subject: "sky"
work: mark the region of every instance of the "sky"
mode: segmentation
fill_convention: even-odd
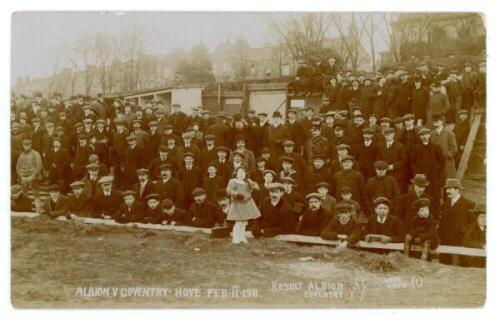
[[[19,12],[12,15],[12,80],[20,76],[41,77],[49,76],[52,72],[57,55],[75,39],[84,33],[93,33],[100,31],[119,34],[120,32],[139,28],[144,32],[146,51],[150,54],[168,54],[172,49],[179,48],[188,49],[196,44],[203,43],[212,49],[220,42],[230,39],[244,38],[253,46],[258,46],[274,41],[268,27],[268,17],[264,14],[250,13],[193,13],[171,12],[167,13],[129,12],[122,13],[112,12]]]
[[[32,78],[50,76],[54,70],[54,66],[58,56],[63,56],[62,52],[83,34],[94,34],[102,31],[112,34],[118,34],[138,28],[142,31],[145,38],[145,48],[147,53],[152,55],[167,54],[176,48],[189,49],[194,45],[202,43],[212,50],[220,43],[229,39],[234,41],[240,38],[246,39],[253,48],[269,43],[277,43],[276,37],[268,27],[273,14],[269,13],[219,12],[79,12],[20,12],[12,14],[12,29],[11,74],[13,82],[19,76],[28,76]],[[376,39],[376,49],[377,53],[387,48],[380,39]],[[362,39],[363,46],[367,49],[366,39]]]

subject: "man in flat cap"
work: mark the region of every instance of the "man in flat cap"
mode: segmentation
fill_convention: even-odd
[[[385,141],[380,143],[377,150],[377,160],[381,160],[387,162],[388,166],[388,170],[387,173],[395,178],[399,185],[401,191],[405,192],[408,179],[407,172],[407,165],[408,159],[406,147],[395,139],[395,132],[394,128],[388,128],[384,130],[384,135]]]
[[[448,178],[444,186],[444,189],[446,193],[446,198],[442,207],[438,233],[441,245],[460,246],[463,240],[465,234],[465,230],[473,223],[474,219],[473,213],[471,211],[474,207],[474,203],[462,195],[462,190],[463,188],[460,180],[452,178]],[[440,261],[447,264],[451,263],[451,259],[450,255],[440,254]]]
[[[52,183],[58,183],[61,187],[61,189],[65,192],[68,186],[71,175],[71,169],[70,165],[71,161],[70,152],[66,149],[62,147],[61,138],[55,136],[51,138],[52,142],[52,148],[46,153],[44,162],[45,168],[47,175],[48,180]]]
[[[45,202],[42,212],[42,214],[54,219],[62,218],[69,219],[70,214],[68,198],[60,193],[61,192],[59,184],[52,184],[48,186],[49,198]]]
[[[320,236],[321,232],[327,225],[333,217],[332,213],[321,206],[321,202],[322,198],[318,193],[311,193],[306,196],[306,198],[308,205],[307,209],[300,215],[298,222],[296,226],[296,233],[301,235],[312,236]]]
[[[486,249],[486,233],[487,229],[486,218],[486,205],[482,204],[477,204],[475,208],[471,211],[474,215],[475,220],[467,229],[464,236],[462,245],[465,247],[482,249]],[[484,268],[486,264],[486,257],[463,257],[461,260],[463,265],[469,267],[475,267]]]
[[[373,165],[376,160],[377,154],[377,144],[375,143],[374,136],[375,133],[373,129],[369,127],[367,127],[362,130],[362,135],[363,137],[362,142],[358,143],[354,152],[358,165],[358,169],[362,174],[364,178],[369,178],[375,175]]]
[[[301,176],[305,176],[306,170],[307,170],[307,166],[303,156],[301,153],[295,151],[295,142],[291,140],[286,140],[283,144],[283,146],[284,152],[282,156],[292,158],[293,162],[293,169],[295,169]]]
[[[313,156],[318,155],[331,156],[330,144],[328,140],[321,135],[321,128],[314,126],[311,129],[311,138],[305,143],[304,150],[305,157],[310,164],[313,160]]]
[[[352,217],[352,205],[345,202],[341,202],[336,205],[334,217],[330,221],[321,233],[321,238],[325,240],[342,240],[338,248],[353,247],[361,238],[362,234],[361,225]]]
[[[84,177],[86,173],[86,166],[88,162],[90,155],[94,153],[93,147],[89,145],[88,138],[83,132],[78,135],[78,144],[75,150],[74,156],[73,160],[71,164],[73,176],[74,179],[80,179]]]
[[[297,151],[302,151],[306,138],[308,134],[302,123],[298,120],[297,115],[297,109],[290,108],[287,112],[287,119],[285,124],[291,136],[291,140],[295,143]]]
[[[185,129],[187,126],[187,115],[183,112],[181,110],[181,105],[177,103],[173,103],[172,106],[172,112],[167,119],[170,124],[174,126],[174,130],[177,134],[181,134]]]
[[[199,163],[201,169],[203,170],[207,169],[208,163],[209,163],[216,160],[217,158],[217,152],[215,142],[215,136],[210,134],[204,136],[204,139],[205,143],[202,148],[200,152]]]
[[[448,96],[441,91],[441,84],[436,82],[432,85],[427,112],[427,126],[430,126],[432,122],[432,116],[437,114],[441,114],[443,115],[450,109],[450,105],[449,101]]]
[[[335,193],[335,197],[338,201],[341,198],[340,191],[342,187],[347,186],[351,188],[352,192],[352,198],[357,201],[361,204],[363,204],[365,193],[365,180],[360,172],[353,169],[354,161],[354,157],[349,155],[343,158],[342,163],[342,170],[336,172],[333,176],[332,186]]]
[[[418,133],[421,142],[415,146],[413,154],[410,159],[411,161],[411,170],[416,174],[423,174],[429,182],[429,187],[428,194],[436,201],[440,201],[441,197],[442,180],[441,177],[444,165],[444,157],[442,151],[438,145],[431,142],[431,131],[427,128],[421,128]]]
[[[478,87],[478,80],[479,76],[477,72],[473,70],[473,66],[470,62],[464,63],[464,70],[462,76],[462,107],[467,110],[471,110],[474,104],[474,93]]]
[[[167,163],[163,164],[159,167],[160,176],[156,183],[155,191],[160,195],[160,200],[168,199],[172,200],[177,207],[184,208],[186,207],[185,201],[186,201],[184,189],[182,183],[178,179],[174,178],[173,173],[174,168],[172,164]]]
[[[284,125],[284,121],[280,112],[275,110],[272,115],[270,128],[268,128],[267,139],[267,147],[269,147],[272,156],[275,157],[282,155],[282,145],[284,141],[292,139],[292,136],[288,128]]]
[[[412,91],[411,102],[411,111],[414,115],[418,125],[425,125],[427,122],[427,110],[429,99],[429,88],[424,84],[424,80],[418,76],[414,80],[414,87]]]
[[[193,226],[197,227],[210,228],[214,227],[216,224],[220,224],[224,221],[224,217],[221,210],[217,205],[209,201],[205,198],[207,197],[206,192],[203,188],[198,187],[193,190],[191,195],[193,200],[190,206],[187,213],[187,224]]]
[[[332,175],[330,171],[327,166],[325,166],[327,158],[325,155],[320,154],[312,156],[312,164],[308,169],[305,183],[305,192],[311,192],[315,190],[317,184],[321,182],[326,180],[331,182]]]
[[[206,134],[209,134],[215,136],[215,145],[219,145],[227,147],[230,147],[231,141],[231,129],[225,122],[225,118],[223,115],[219,115],[215,123],[209,126],[206,131]]]
[[[192,192],[196,188],[201,187],[202,183],[202,175],[201,171],[195,164],[195,158],[194,154],[190,152],[186,152],[184,155],[184,163],[180,168],[178,177],[183,186],[184,192]],[[191,204],[192,200],[190,197],[186,203]]]
[[[369,218],[369,221],[364,231],[364,241],[369,242],[394,243],[398,243],[404,241],[404,228],[402,222],[396,217],[391,214],[391,209],[392,205],[389,199],[382,197],[378,197],[373,202],[375,215]]]
[[[141,168],[136,171],[137,176],[138,180],[131,188],[132,190],[136,192],[136,198],[142,203],[146,206],[146,196],[153,193],[156,193],[156,187],[150,178],[149,173],[149,169]]]
[[[72,193],[68,198],[69,209],[70,213],[78,216],[85,217],[90,216],[91,209],[92,205],[92,201],[91,196],[84,192],[84,188],[85,184],[81,181],[75,181],[70,184],[71,192]]]
[[[454,132],[456,139],[458,151],[455,157],[455,161],[456,165],[459,165],[467,140],[470,130],[469,110],[463,109],[458,112],[458,121],[455,127]]]
[[[122,195],[117,190],[113,189],[113,176],[103,176],[98,180],[98,184],[101,186],[101,190],[92,198],[92,209],[91,213],[92,217],[110,219],[113,217],[120,207],[122,203]]]
[[[154,181],[160,177],[160,166],[164,164],[168,164],[172,165],[174,173],[177,169],[177,163],[176,159],[171,156],[167,146],[161,145],[158,149],[158,153],[148,166],[150,180]]]
[[[246,148],[246,141],[245,137],[241,135],[237,135],[235,138],[235,142],[236,148],[233,152],[232,151],[229,158],[231,162],[232,161],[234,160],[234,155],[235,153],[239,153],[241,155],[243,164],[246,165],[248,172],[253,172],[256,166],[255,157],[254,153],[250,150]]]
[[[453,132],[444,126],[444,116],[441,114],[434,114],[433,117],[433,129],[431,133],[430,141],[440,147],[444,158],[444,164],[442,170],[442,181],[448,178],[454,178],[456,174],[455,156],[458,150],[455,136]]]
[[[145,154],[144,149],[138,146],[137,142],[137,138],[134,134],[130,134],[127,138],[128,147],[125,153],[125,159],[124,164],[122,170],[124,174],[125,178],[124,183],[125,187],[129,187],[133,184],[137,182],[137,170],[145,167]]]
[[[283,199],[284,192],[284,188],[282,184],[277,182],[275,182],[268,185],[269,196],[261,201],[259,208],[261,212],[261,217],[250,223],[249,227],[254,237],[271,237],[280,234],[292,233],[295,223],[295,216],[292,207]]]
[[[387,174],[387,170],[388,166],[387,162],[378,160],[374,163],[374,167],[376,172],[375,176],[368,179],[365,190],[366,202],[366,206],[365,210],[369,210],[373,209],[373,205],[369,203],[379,196],[383,196],[389,199],[393,205],[399,200],[400,194],[400,189],[398,184],[396,180],[391,176]]]

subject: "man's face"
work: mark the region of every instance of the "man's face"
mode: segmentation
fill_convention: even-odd
[[[148,179],[148,175],[146,174],[139,174],[138,176],[138,180],[141,182],[146,182]]]
[[[324,197],[328,194],[328,190],[329,191],[327,187],[319,187],[317,190],[318,193],[323,197]]]
[[[422,218],[427,218],[429,215],[430,214],[429,207],[425,206],[427,207],[420,207],[418,211],[418,216]]]
[[[460,121],[465,121],[467,118],[467,114],[461,114],[459,115]]]
[[[83,187],[82,186],[72,187],[72,191],[74,195],[74,196],[78,197],[82,194],[83,190]]]
[[[219,150],[217,153],[217,154],[220,160],[221,159],[226,159],[227,157],[227,152],[224,150]]]
[[[341,193],[341,198],[345,201],[349,201],[351,199],[352,195],[352,193],[348,192],[343,192],[345,193]]]
[[[111,190],[112,186],[112,184],[110,183],[106,183],[101,185],[103,191],[108,192]]]
[[[332,126],[333,125],[335,120],[333,116],[330,115],[325,118],[325,122],[330,126]]]
[[[160,158],[164,160],[168,157],[168,152],[164,151],[159,151]]]
[[[353,166],[353,161],[351,160],[346,160],[342,161],[342,168],[345,170],[351,170]]]
[[[393,132],[389,133],[384,134],[384,136],[387,142],[390,142],[394,141],[394,136],[395,136]]]
[[[129,207],[134,203],[135,199],[136,198],[132,195],[126,195],[128,196],[124,196],[124,200],[125,204]]]
[[[292,164],[290,162],[286,161],[285,160],[282,164],[282,166],[283,170],[288,172],[289,171],[292,169]]]
[[[376,174],[378,177],[382,177],[386,175],[387,171],[387,169],[377,169],[376,167],[375,172],[376,170]]]
[[[165,170],[161,170],[160,175],[161,173],[161,177],[166,179],[170,178],[172,173],[170,169],[163,169]]]
[[[216,174],[217,169],[213,166],[209,166],[207,172],[208,170],[208,174],[212,176],[215,176]]]
[[[320,134],[320,130],[315,128],[312,130],[312,133],[313,137],[318,137]]]
[[[360,117],[355,117],[354,120],[354,124],[357,126],[359,126],[363,124],[364,123],[364,119],[363,118],[359,116]]]
[[[274,180],[274,176],[270,173],[266,173],[264,176],[264,180],[268,183],[270,183]]]
[[[60,141],[56,140],[53,141],[53,146],[55,149],[59,149],[61,146],[61,145]]]
[[[192,165],[194,161],[194,158],[190,156],[186,156],[184,159],[186,165]]]
[[[199,204],[203,203],[206,197],[206,195],[204,194],[199,194],[195,196],[194,197],[195,202]]]
[[[222,209],[226,209],[229,205],[229,199],[227,197],[223,197],[225,198],[218,199],[217,204],[218,202],[219,207]]]
[[[264,115],[259,115],[259,119],[261,123],[264,123],[266,120],[266,116]]]
[[[343,149],[338,149],[337,152],[338,156],[342,158],[343,157],[347,156],[348,154],[348,150],[346,149],[341,148]]]
[[[272,201],[277,201],[282,197],[283,193],[284,192],[280,189],[273,189],[269,191],[270,196]]]
[[[244,149],[245,147],[245,141],[243,140],[238,140],[236,144],[236,147],[239,149]]]
[[[284,151],[288,154],[294,153],[293,152],[294,147],[293,145],[291,146],[284,146]]]
[[[313,163],[316,169],[318,169],[322,168],[324,164],[324,160],[322,159],[314,159]]]
[[[343,128],[339,127],[336,127],[334,131],[335,136],[338,138],[342,137],[344,136],[344,132]]]
[[[320,209],[321,205],[321,201],[319,199],[315,198],[310,198],[308,202],[309,207],[312,211],[316,211]]]
[[[430,135],[431,137],[430,133],[425,133],[427,134],[421,134],[420,137],[422,142],[424,143],[428,143],[430,139]]]
[[[293,121],[296,120],[296,113],[288,113],[288,119]]]
[[[376,215],[384,218],[388,215],[389,211],[389,207],[387,205],[383,204],[378,204],[375,208],[375,213],[378,214]]]
[[[52,200],[57,200],[59,198],[60,194],[60,192],[58,191],[50,191],[49,193]]]
[[[147,204],[150,210],[151,209],[156,209],[158,207],[159,203],[159,201],[155,199],[149,199],[147,202]]]
[[[416,194],[420,196],[425,192],[425,186],[414,185],[414,189]]]
[[[433,123],[433,124],[435,128],[439,128],[443,127],[443,120],[435,120]]]
[[[459,189],[457,188],[449,187],[445,189],[447,196],[449,199],[454,198],[459,195]]]

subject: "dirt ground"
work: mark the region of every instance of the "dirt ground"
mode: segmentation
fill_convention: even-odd
[[[397,252],[388,256],[353,250],[339,251],[327,246],[302,246],[274,240],[253,240],[247,245],[233,246],[228,239],[213,239],[202,233],[193,234],[124,227],[57,222],[45,219],[12,218],[12,242],[11,297],[14,307],[67,307],[71,308],[94,307],[168,307],[172,308],[195,307],[287,307],[479,307],[485,300],[485,269],[453,267],[406,258]]]

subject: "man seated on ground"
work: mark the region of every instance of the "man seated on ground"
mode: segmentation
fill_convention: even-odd
[[[404,252],[407,256],[410,256],[411,246],[413,244],[422,245],[422,249],[421,260],[428,260],[429,251],[436,248],[438,244],[437,223],[433,216],[430,213],[430,206],[431,202],[430,199],[424,198],[414,201],[414,209],[417,210],[417,214],[409,223],[408,228],[408,232],[405,237]]]
[[[60,191],[60,187],[59,184],[53,184],[48,187],[50,197],[46,200],[43,209],[41,213],[53,219],[60,219],[64,218],[68,219],[70,214],[69,207],[68,198],[62,195]]]
[[[321,238],[327,240],[341,240],[342,242],[338,247],[342,248],[354,246],[361,238],[362,233],[360,224],[352,217],[354,211],[352,204],[345,202],[339,202],[335,208],[335,216],[321,232]]]
[[[254,237],[271,237],[280,234],[292,233],[294,226],[294,222],[293,210],[289,204],[283,199],[284,191],[284,186],[280,183],[270,183],[267,188],[270,196],[264,199],[259,208],[261,212],[261,217],[251,222],[249,227]]]
[[[159,194],[153,193],[151,194],[150,194],[145,197],[146,205],[146,211],[143,223],[160,224],[163,222],[164,217],[162,211],[160,207]]]
[[[471,248],[485,249],[486,245],[486,206],[483,204],[476,206],[472,211],[476,217],[476,221],[470,225],[465,234],[463,241],[463,246]],[[464,266],[472,267],[476,267],[485,268],[486,257],[471,257],[463,257],[462,262]]]
[[[90,212],[90,204],[91,198],[88,194],[84,192],[85,183],[81,181],[76,181],[72,183],[71,182],[70,187],[73,193],[68,197],[69,201],[69,205],[70,213],[75,215],[84,217],[89,216]]]
[[[308,207],[300,217],[296,227],[297,234],[309,236],[319,236],[322,231],[330,221],[333,217],[331,213],[321,205],[322,197],[317,193],[311,193],[306,196],[308,203]]]
[[[164,199],[161,204],[161,210],[163,215],[162,222],[163,226],[168,224],[173,225],[181,225],[186,223],[187,219],[187,213],[186,211],[175,206],[171,199]]]
[[[378,197],[373,202],[375,215],[370,218],[366,227],[364,240],[368,242],[395,243],[402,242],[404,238],[404,228],[402,222],[397,218],[390,214],[391,206],[390,200],[384,197]]]
[[[219,207],[206,199],[207,195],[204,189],[199,187],[192,190],[192,195],[194,202],[190,206],[188,210],[187,219],[187,224],[191,226],[207,228],[211,228],[218,223],[222,222],[221,219],[223,218],[222,213]]]
[[[23,193],[21,185],[16,184],[11,187],[11,211],[18,212],[32,212],[34,207],[33,201],[27,196]]]
[[[144,222],[145,211],[144,206],[136,197],[136,192],[131,190],[126,190],[128,191],[123,192],[123,202],[118,210],[115,214],[114,218],[117,223]]]

